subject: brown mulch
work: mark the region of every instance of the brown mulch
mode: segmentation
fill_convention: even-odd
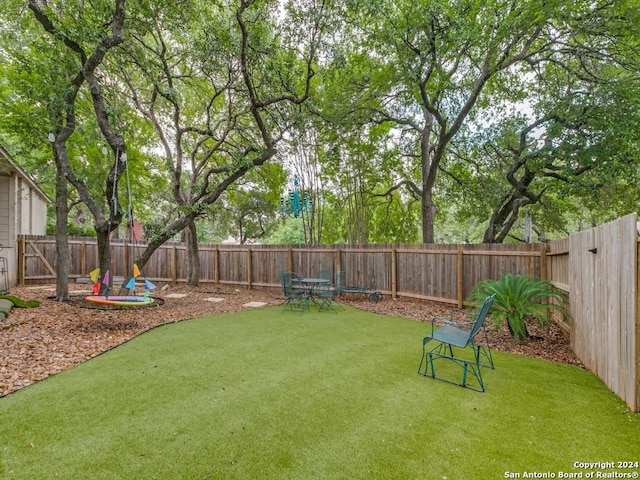
[[[280,305],[283,300],[280,290],[266,289],[249,289],[224,285],[207,285],[195,288],[180,286],[167,286],[153,291],[153,296],[158,298],[158,305],[135,308],[96,308],[83,299],[89,293],[87,285],[71,284],[70,288],[71,302],[58,302],[54,300],[55,286],[13,288],[9,293],[25,300],[37,299],[42,302],[39,308],[13,308],[8,318],[0,321],[0,397],[83,362],[112,348],[151,328],[162,324],[248,308],[242,305],[254,301],[265,302],[271,305]],[[488,329],[491,347],[495,349],[569,364],[580,365],[561,329],[552,324],[542,329],[534,323],[527,326],[534,338],[524,342],[515,341],[505,330]],[[377,303],[370,303],[361,295],[351,295],[342,298],[339,302],[369,311],[430,322],[433,316],[449,317],[450,307],[443,304],[402,299],[394,300],[387,296]],[[188,294],[183,298],[171,298],[171,294]],[[221,302],[206,301],[211,298],[224,298]]]

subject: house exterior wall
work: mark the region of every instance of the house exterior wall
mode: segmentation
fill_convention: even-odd
[[[41,196],[35,195],[33,191],[31,195],[32,215],[31,234],[46,235],[47,219],[48,201],[45,201]]]
[[[22,178],[16,177],[17,182],[16,195],[16,236],[21,234],[42,235],[46,235],[47,207],[47,202]]]
[[[17,279],[17,249],[15,231],[15,204],[13,192],[14,177],[10,176],[0,176],[0,245],[2,245],[0,252],[0,285],[0,291],[6,290],[16,283]]]
[[[0,176],[0,243],[5,247],[9,247],[10,232],[9,228],[11,223],[10,218],[10,191],[11,177],[5,176]]]
[[[47,207],[49,200],[36,184],[26,177],[25,173],[13,163],[4,150],[0,148],[0,190],[0,244],[4,247],[0,251],[0,257],[6,258],[8,287],[15,285],[17,281],[18,257],[17,237],[21,234],[42,235],[46,234]],[[0,290],[6,289],[5,272],[0,272]],[[6,262],[0,260],[0,269]]]

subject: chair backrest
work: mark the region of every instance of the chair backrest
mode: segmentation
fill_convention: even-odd
[[[495,298],[495,294],[494,294],[486,298],[480,310],[479,310],[474,323],[471,329],[469,338],[473,339],[478,332],[480,331],[492,305]]]
[[[278,270],[278,280],[281,284],[282,282],[282,276],[286,273],[288,273],[288,270]]]
[[[327,269],[323,269],[318,271],[318,278],[329,280],[331,284],[333,281],[333,274],[331,270]]]
[[[278,272],[279,279],[283,290],[283,293],[287,296],[291,295],[293,291],[292,286],[291,280],[292,278],[291,273],[285,270],[282,270]]]
[[[345,284],[345,272],[343,271],[339,271],[336,275],[336,281],[334,289],[337,295],[341,295],[342,294],[342,290]]]

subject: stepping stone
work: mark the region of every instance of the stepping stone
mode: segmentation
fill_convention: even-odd
[[[243,305],[243,307],[247,307],[254,308],[261,307],[266,305],[268,304],[264,302],[260,302],[254,301],[256,302],[250,302]]]
[[[224,301],[224,298],[210,297],[208,298],[206,298],[205,301],[213,302],[216,303]]]
[[[172,294],[167,294],[165,298],[173,298],[177,299],[186,297],[189,294],[181,294],[176,293]]]

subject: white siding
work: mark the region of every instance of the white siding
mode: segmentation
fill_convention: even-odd
[[[0,243],[7,247],[9,246],[10,237],[9,233],[10,217],[10,183],[12,179],[11,177],[0,176]]]
[[[39,235],[46,235],[47,217],[47,202],[32,189],[31,192],[31,207],[32,217],[30,234]]]
[[[42,195],[39,194],[37,189],[33,187],[30,183],[20,177],[18,187],[17,196],[20,206],[16,208],[17,212],[17,218],[21,220],[17,224],[17,235],[23,234],[40,235],[46,234],[47,208],[47,203]]]

